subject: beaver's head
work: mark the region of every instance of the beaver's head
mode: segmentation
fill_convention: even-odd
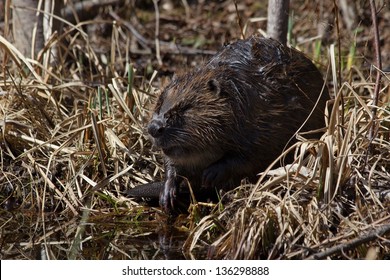
[[[214,161],[219,159],[223,154],[223,149],[227,147],[226,139],[234,128],[234,117],[232,111],[232,106],[231,97],[224,91],[216,69],[199,69],[192,72],[176,77],[163,91],[159,98],[151,120],[148,126],[148,131],[155,146],[162,149],[165,155],[169,157],[174,163],[187,165],[202,166],[207,165]]]

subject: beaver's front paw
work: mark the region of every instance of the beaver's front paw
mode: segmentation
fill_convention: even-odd
[[[161,193],[160,192],[160,197],[159,201],[160,205],[166,213],[170,213],[175,207],[175,203],[176,197],[177,188],[176,183],[174,179],[167,179],[164,184],[164,187]]]

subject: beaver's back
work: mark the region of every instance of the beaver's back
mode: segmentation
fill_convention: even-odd
[[[281,111],[281,117],[285,127],[287,123],[286,114],[291,113],[296,121],[302,124],[320,97],[313,116],[308,121],[304,130],[318,129],[324,125],[324,113],[326,102],[329,98],[328,92],[321,74],[313,63],[302,53],[294,49],[283,46],[275,40],[254,36],[249,39],[238,41],[225,47],[212,58],[206,65],[205,69],[225,69],[221,72],[221,78],[232,81],[230,83],[239,89],[235,94],[247,96],[249,103],[257,102],[259,106],[255,109],[270,111],[270,116],[275,117],[275,112]]]
[[[302,53],[282,45],[275,40],[258,37],[251,37],[250,39],[238,41],[225,47],[212,58],[201,71],[205,73],[210,72],[216,73],[214,79],[219,80],[220,87],[225,89],[231,95],[236,95],[235,104],[231,112],[236,120],[233,134],[229,133],[226,138],[234,141],[233,146],[240,147],[240,153],[254,164],[260,171],[268,166],[280,153],[290,139],[298,130],[303,131],[315,130],[324,127],[324,115],[326,102],[329,98],[328,92],[321,74],[313,63]],[[313,113],[308,120],[309,113]]]

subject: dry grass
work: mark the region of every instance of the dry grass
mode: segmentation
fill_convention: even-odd
[[[166,230],[160,210],[141,206],[122,195],[127,188],[162,178],[163,174],[159,153],[152,151],[144,130],[144,125],[157,92],[155,86],[161,83],[152,70],[146,74],[137,69],[127,55],[131,44],[125,25],[115,24],[105,53],[92,46],[88,36],[79,25],[73,26],[67,23],[65,32],[60,38],[54,37],[36,60],[25,58],[5,37],[0,37],[0,47],[3,53],[0,87],[0,153],[1,159],[0,182],[0,201],[1,255],[6,258],[32,258],[36,252],[28,250],[35,248],[51,259],[78,258],[157,258],[154,254],[137,247],[133,252],[123,240],[128,239],[143,243],[142,237],[151,235],[155,228]],[[373,75],[357,66],[343,70],[344,83],[338,79],[334,69],[329,71],[329,76],[335,77],[330,85],[341,84],[335,91],[334,108],[329,114],[327,129],[319,141],[306,140],[302,134],[300,140],[290,151],[295,152],[295,162],[282,168],[271,167],[261,175],[257,185],[244,185],[230,192],[216,205],[195,204],[191,206],[191,214],[175,222],[176,227],[189,235],[183,246],[186,258],[200,258],[207,249],[209,258],[236,259],[371,258],[389,258],[390,190],[390,76],[382,72],[381,97],[377,110],[376,130],[375,138],[369,141],[373,105],[371,97],[374,87]],[[93,237],[110,230],[102,228],[87,227],[89,223],[120,226],[113,231],[104,250],[89,248],[88,243]],[[60,47],[62,56],[51,65],[45,58],[56,45]],[[340,106],[341,95],[344,99],[344,106]],[[328,48],[322,47],[324,58]],[[207,214],[198,210],[205,207]],[[90,253],[80,253],[80,248]],[[329,61],[322,59],[325,66]]]
[[[1,134],[0,138],[1,148],[0,195],[3,256],[9,257],[16,254],[18,258],[32,258],[30,249],[38,244],[44,244],[50,258],[77,258],[72,248],[81,242],[79,235],[88,240],[88,234],[84,234],[84,223],[93,217],[98,220],[112,220],[115,213],[118,223],[143,222],[138,204],[124,197],[121,192],[135,185],[145,183],[159,177],[161,169],[143,131],[145,120],[156,90],[152,86],[154,75],[148,79],[134,69],[129,60],[122,57],[123,53],[129,53],[127,39],[119,26],[113,32],[123,36],[112,41],[110,57],[98,53],[90,46],[88,36],[77,26],[70,26],[62,38],[53,38],[51,47],[61,46],[63,56],[52,64],[26,58],[4,37],[0,36],[0,45],[3,55],[0,104]],[[50,55],[49,46],[40,54],[40,58]],[[61,249],[50,253],[50,246],[65,246]],[[52,238],[59,234],[62,242],[53,242]],[[70,42],[65,47],[63,41]],[[139,225],[134,231],[139,233]],[[19,254],[25,250],[29,253]],[[121,218],[126,213],[126,218]]]
[[[92,192],[111,184],[111,191],[118,195],[123,189],[123,185],[128,185],[129,177],[136,183],[145,183],[148,178],[136,171],[135,165],[142,160],[140,155],[145,148],[145,137],[143,131],[143,118],[147,115],[145,111],[151,99],[149,94],[153,89],[149,83],[142,81],[140,88],[131,87],[127,80],[138,79],[131,65],[122,66],[128,71],[122,76],[114,72],[113,76],[107,84],[93,83],[89,84],[82,82],[86,74],[81,64],[76,64],[69,67],[71,71],[68,77],[61,79],[53,71],[56,67],[44,67],[29,61],[14,49],[4,38],[0,38],[4,49],[21,66],[14,72],[7,71],[7,75],[1,84],[2,90],[1,108],[2,114],[2,136],[3,170],[9,170],[9,166],[4,169],[4,164],[13,165],[16,174],[4,173],[3,184],[9,183],[16,192],[31,193],[31,202],[23,196],[22,204],[33,203],[29,207],[37,209],[51,209],[71,211],[73,215],[78,215],[78,207],[83,206],[85,198]],[[88,43],[83,41],[84,45],[74,44],[69,47],[75,51],[75,60],[90,58],[88,68],[99,69],[103,72],[105,67],[96,59],[97,55],[89,47],[85,53],[81,52]],[[144,158],[148,158],[148,153],[142,153]],[[29,72],[20,75],[26,68]],[[23,209],[28,205],[20,205]],[[118,177],[125,181],[119,182]],[[64,60],[60,65],[66,65]],[[121,177],[126,172],[127,176]]]

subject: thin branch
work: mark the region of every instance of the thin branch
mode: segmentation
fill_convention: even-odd
[[[370,0],[371,15],[372,19],[374,35],[375,62],[376,70],[376,78],[373,99],[372,114],[370,131],[369,135],[370,145],[368,150],[372,153],[372,146],[371,144],[375,136],[377,128],[376,122],[376,116],[379,97],[379,90],[381,78],[381,74],[380,72],[382,68],[379,33],[377,19],[377,13],[375,4],[375,0]]]
[[[333,1],[334,6],[335,14],[334,12],[335,17],[335,21],[337,36],[338,57],[338,59],[337,80],[335,81],[337,85],[337,88],[340,88],[342,77],[341,72],[341,64],[342,60],[341,55],[341,37],[340,33],[339,12],[339,8],[336,0]],[[344,134],[345,119],[344,114],[344,106],[345,108],[344,102],[344,98],[342,94],[340,96],[340,105],[342,109],[341,112],[341,132]],[[334,93],[337,94],[337,93],[338,92]]]
[[[237,22],[239,26],[241,34],[241,39],[245,39],[244,28],[243,30],[242,22],[238,9],[237,1],[235,0],[234,1],[234,2],[237,18]]]
[[[376,229],[371,231],[364,235],[360,237],[354,239],[349,242],[338,245],[331,248],[325,251],[318,253],[314,254],[307,258],[308,259],[323,259],[330,256],[349,250],[353,249],[363,244],[374,240],[388,233],[390,233],[390,224],[384,224]]]
[[[158,0],[153,0],[153,4],[154,4],[156,20],[155,35],[155,40],[156,58],[157,60],[159,65],[162,65],[162,62],[160,53],[159,34],[159,27],[160,17],[159,13]]]

